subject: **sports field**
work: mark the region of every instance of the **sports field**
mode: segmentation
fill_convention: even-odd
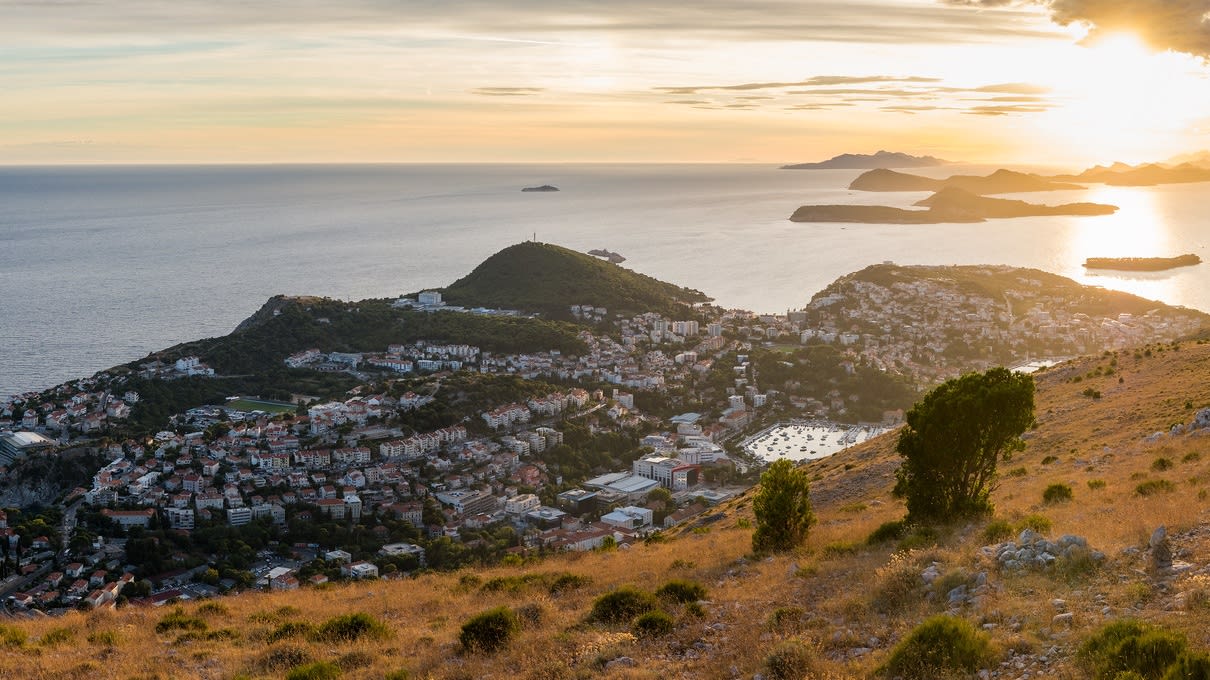
[[[249,412],[250,411],[262,411],[268,413],[291,413],[295,411],[297,406],[291,403],[242,397],[241,398],[229,401],[223,404],[223,408],[228,410]]]

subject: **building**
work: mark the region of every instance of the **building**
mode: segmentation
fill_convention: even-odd
[[[0,464],[9,464],[20,458],[24,457],[32,452],[48,448],[54,445],[54,441],[42,435],[32,432],[22,431],[18,432],[0,435]]]
[[[509,499],[505,502],[505,512],[510,515],[519,516],[539,507],[541,503],[540,499],[534,494],[522,494]]]
[[[600,520],[606,524],[623,529],[634,530],[650,527],[653,521],[653,511],[646,508],[634,506],[626,506],[603,515]]]
[[[150,525],[151,520],[155,513],[154,509],[134,510],[112,510],[107,508],[101,510],[101,514],[117,523],[125,529],[135,526],[146,528]]]

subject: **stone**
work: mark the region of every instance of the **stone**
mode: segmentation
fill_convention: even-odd
[[[632,658],[627,656],[621,656],[608,661],[604,667],[606,671],[614,668],[632,668],[638,665],[636,661]]]
[[[1067,608],[1067,604],[1065,600],[1060,598],[1052,599],[1051,603],[1057,612],[1064,612]]]
[[[1052,619],[1052,626],[1058,627],[1059,626],[1065,626],[1070,627],[1074,618],[1074,614],[1071,612],[1063,612],[1065,613],[1056,614]]]
[[[1024,546],[1030,545],[1043,538],[1042,535],[1032,529],[1026,528],[1020,534],[1017,543]]]
[[[1203,408],[1198,411],[1189,426],[1190,431],[1210,428],[1210,408]]]
[[[1166,571],[1172,567],[1173,560],[1170,542],[1167,533],[1165,526],[1159,526],[1152,534],[1149,541],[1149,548],[1152,566],[1156,571]]]
[[[957,606],[961,606],[966,600],[968,594],[967,585],[960,585],[947,592],[947,604],[952,607]]]
[[[933,563],[921,573],[921,579],[926,585],[930,585],[940,576],[940,572],[936,563]]]

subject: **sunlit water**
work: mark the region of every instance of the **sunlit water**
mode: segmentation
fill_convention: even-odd
[[[48,386],[144,356],[151,351],[191,339],[225,334],[274,294],[313,294],[349,299],[394,296],[452,282],[496,250],[531,237],[580,250],[607,248],[628,257],[625,267],[706,292],[723,305],[776,313],[801,306],[837,276],[889,259],[901,264],[999,263],[1037,268],[1175,304],[1210,310],[1210,264],[1153,274],[1087,274],[1080,264],[1089,256],[1198,254],[1208,260],[1204,184],[1008,196],[1036,202],[1107,201],[1123,207],[1116,216],[1000,220],[979,224],[913,226],[791,223],[786,218],[802,203],[856,203],[907,206],[926,195],[849,192],[845,187],[860,171],[784,171],[765,165],[390,165],[386,166],[320,166],[57,168],[0,168],[0,395]],[[559,193],[521,193],[520,188],[547,182],[562,188]],[[989,168],[946,168],[927,171],[934,176]]]

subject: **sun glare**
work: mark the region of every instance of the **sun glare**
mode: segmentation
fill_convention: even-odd
[[[1190,57],[1169,52],[1157,53],[1148,49],[1136,36],[1125,32],[1102,37],[1085,47],[1071,48],[1070,58],[1048,64],[1045,76],[1061,104],[1041,119],[1049,133],[1072,151],[1085,156],[1131,162],[1155,159],[1158,150],[1174,137],[1188,132],[1204,108],[1194,103],[1205,99],[1204,69]]]

